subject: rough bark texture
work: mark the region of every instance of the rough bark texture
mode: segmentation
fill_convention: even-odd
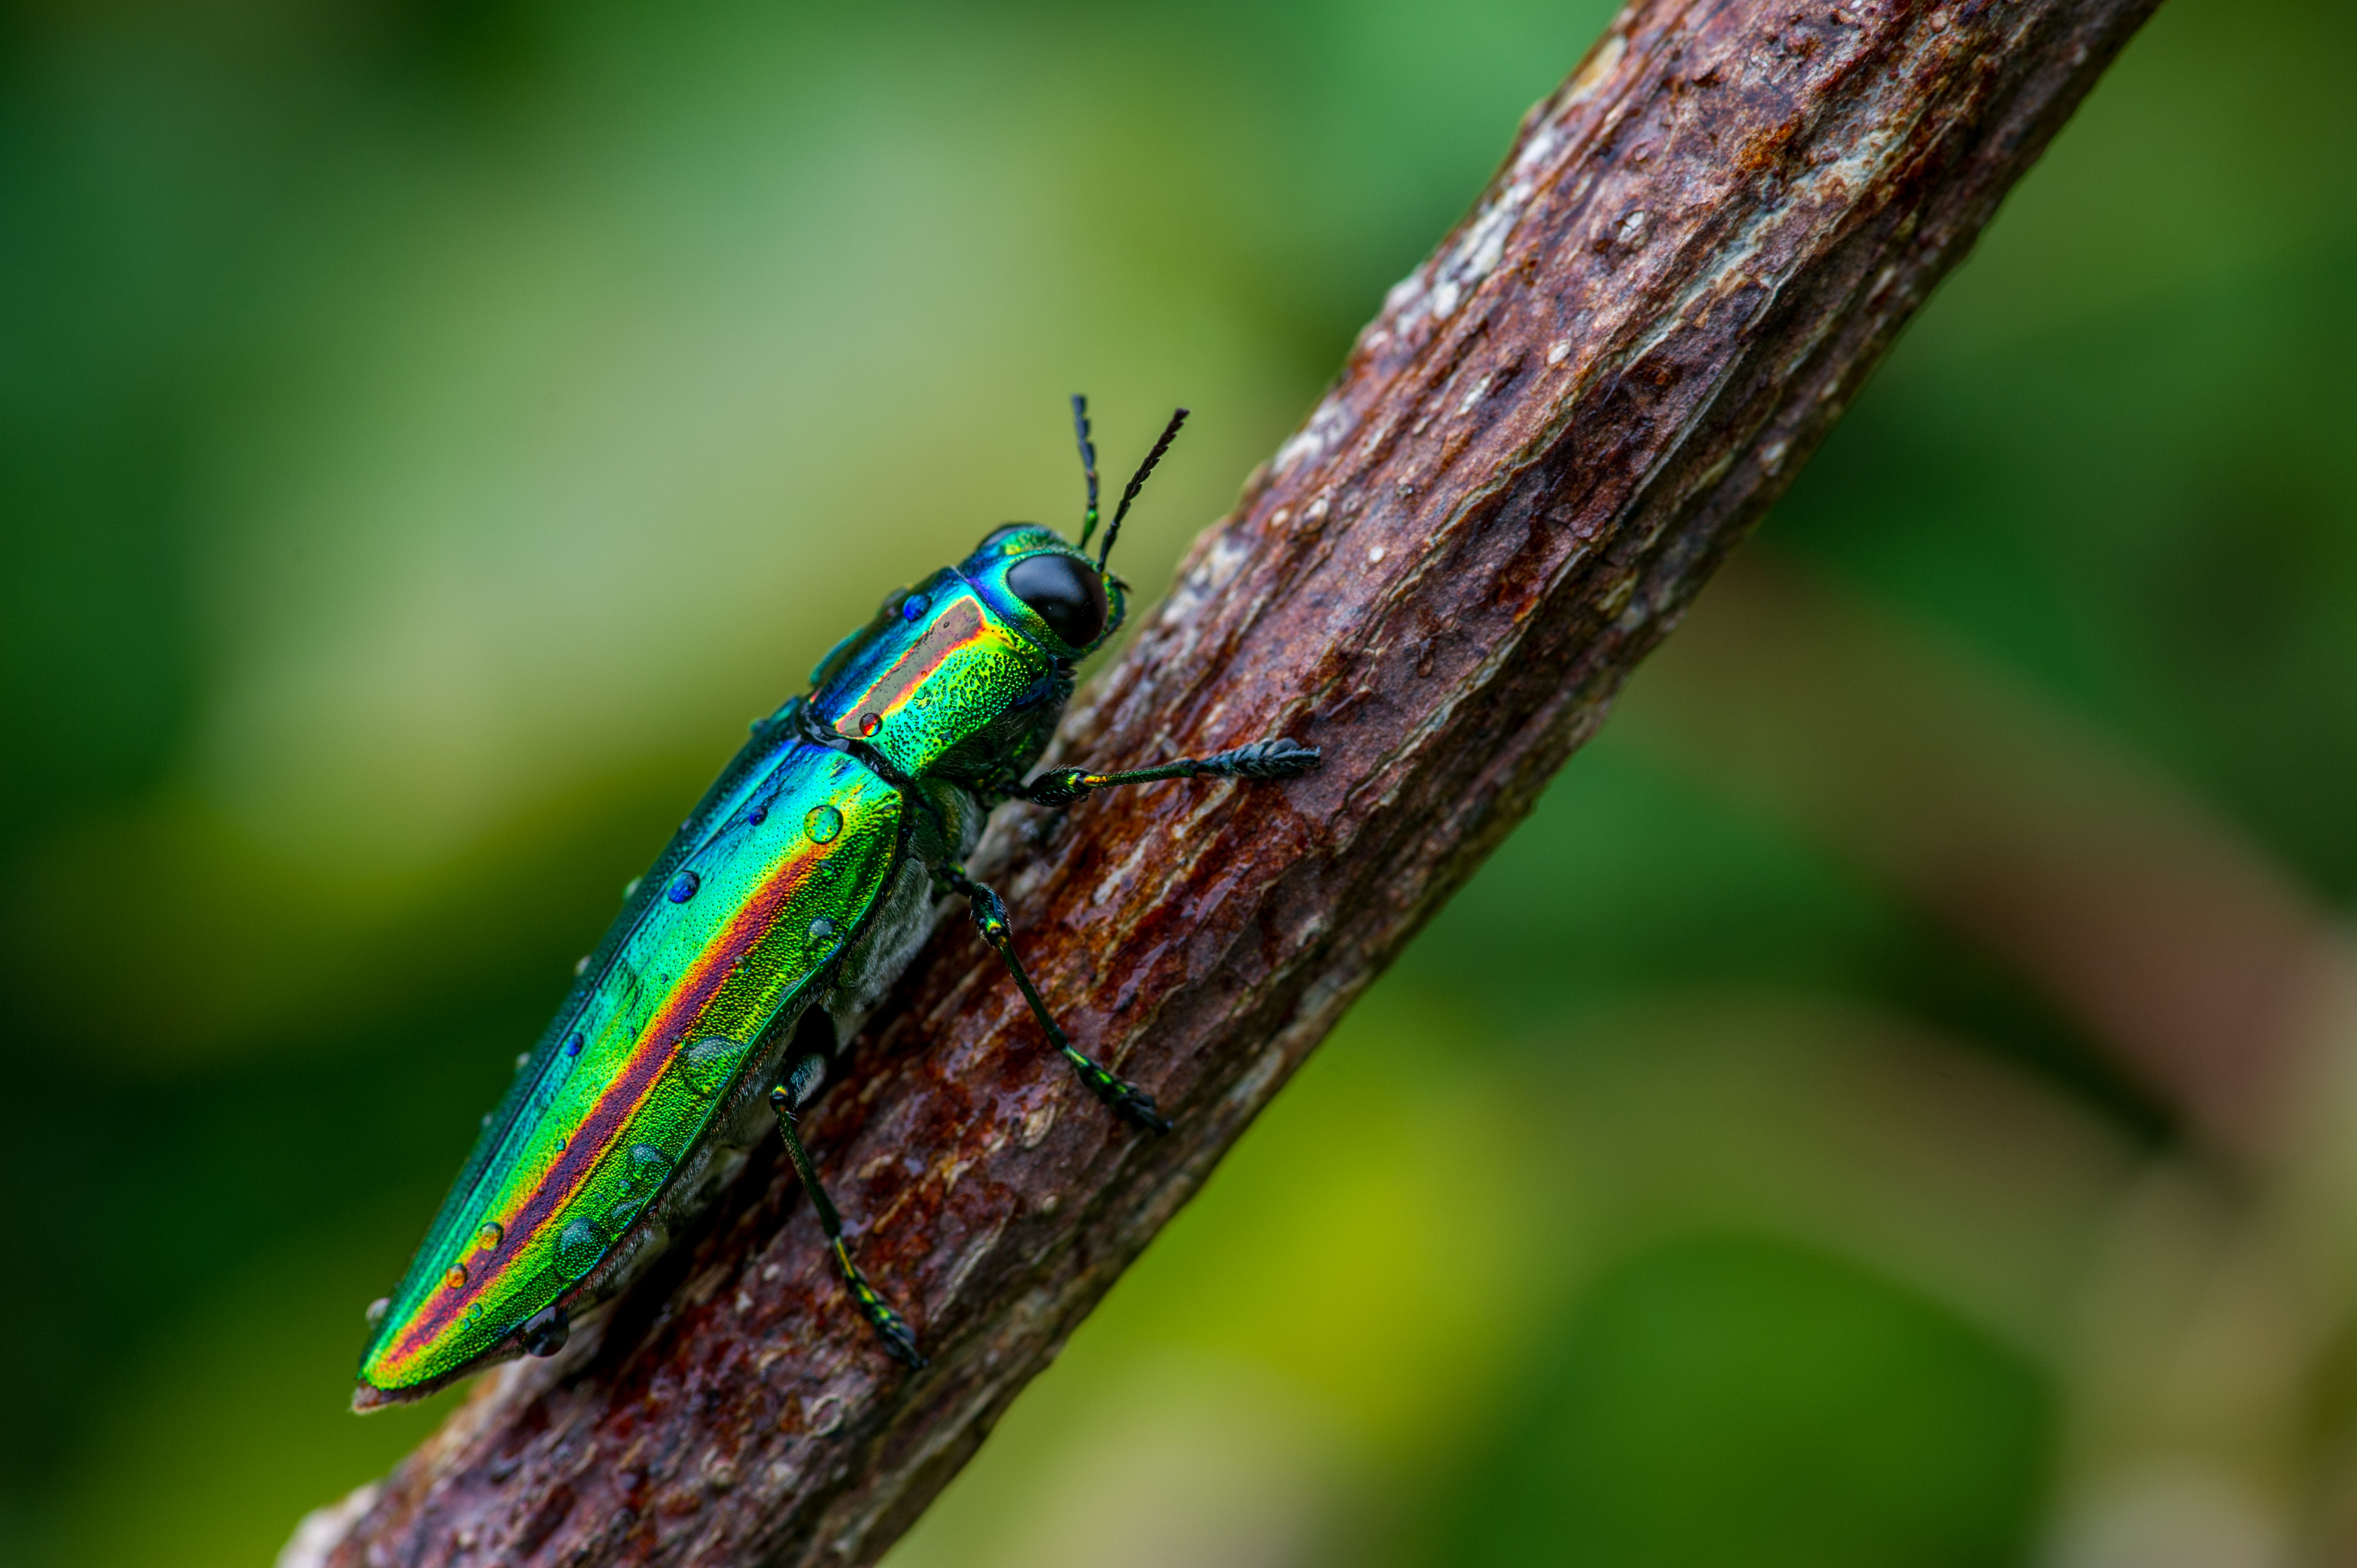
[[[2158,0],[1847,0],[1846,5],[1658,0],[1626,10],[1571,80],[1526,118],[1512,154],[1469,217],[1383,305],[1328,397],[1190,553],[1173,592],[1065,730],[1065,755],[1121,767],[1285,733],[1325,747],[1323,771],[1283,786],[1164,783],[1001,821],[980,864],[1009,892],[1018,940],[1072,1035],[1152,1090],[1179,1126],[1158,1139],[1117,1125],[1046,1052],[1014,989],[962,921],[938,937],[807,1128],[868,1272],[915,1324],[934,1362],[913,1375],[888,1361],[845,1302],[783,1161],[756,1161],[716,1219],[560,1359],[508,1368],[386,1481],[308,1520],[286,1557],[305,1563],[861,1563],[879,1557],[1385,962],[1520,817],[1711,571],[1788,482],[1910,316]]]

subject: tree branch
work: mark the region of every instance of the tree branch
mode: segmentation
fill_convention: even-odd
[[[1065,730],[1064,755],[1124,767],[1285,733],[1325,747],[1323,771],[1281,787],[1180,780],[1001,819],[987,847],[1028,959],[1075,1037],[1154,1092],[1178,1129],[1158,1139],[1119,1125],[1049,1056],[994,957],[960,924],[930,946],[807,1129],[870,1274],[908,1312],[934,1361],[913,1376],[888,1361],[844,1299],[788,1169],[758,1158],[716,1219],[558,1361],[508,1367],[386,1481],[310,1520],[285,1560],[307,1563],[869,1563],[904,1530],[1361,990],[1524,811],[1713,568],[1783,489],[1910,317],[2158,0],[1847,0],[1843,7],[1741,0],[1652,0],[1626,10],[1566,86],[1534,110],[1474,212],[1385,303],[1328,396],[1183,563],[1177,586]]]

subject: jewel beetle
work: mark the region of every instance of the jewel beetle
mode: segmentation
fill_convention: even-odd
[[[1038,523],[996,528],[964,560],[888,597],[874,618],[838,642],[812,672],[809,690],[761,721],[627,899],[484,1129],[394,1292],[372,1305],[353,1402],[361,1411],[420,1397],[495,1362],[562,1348],[574,1316],[623,1290],[735,1173],[751,1143],[775,1126],[828,1240],[851,1301],[894,1359],[923,1366],[915,1333],[861,1273],[797,1128],[796,1115],[823,1083],[841,1041],[906,967],[931,931],[937,897],[962,897],[1052,1047],[1112,1112],[1146,1131],[1169,1128],[1151,1096],[1098,1064],[1066,1037],[1016,953],[1003,900],[963,868],[992,806],[1013,798],[1056,809],[1105,787],[1184,778],[1286,779],[1316,767],[1319,751],[1282,737],[1119,773],[1059,768],[1030,779],[1073,690],[1075,668],[1122,626],[1126,590],[1106,566],[1124,519],[1188,414],[1178,409],[1125,489],[1094,560],[1085,553],[1099,521],[1098,480],[1084,399],[1071,404],[1087,491],[1078,543]]]

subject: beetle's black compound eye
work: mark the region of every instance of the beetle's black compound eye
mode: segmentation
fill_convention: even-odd
[[[1045,553],[1020,560],[1007,572],[1006,586],[1042,618],[1062,641],[1076,649],[1086,648],[1103,632],[1109,609],[1102,577],[1084,562],[1061,553]]]

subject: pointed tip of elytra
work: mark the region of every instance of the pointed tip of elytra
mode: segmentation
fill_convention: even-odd
[[[380,1389],[364,1381],[355,1385],[350,1397],[350,1408],[354,1413],[364,1414],[386,1408],[403,1402],[402,1394]]]

